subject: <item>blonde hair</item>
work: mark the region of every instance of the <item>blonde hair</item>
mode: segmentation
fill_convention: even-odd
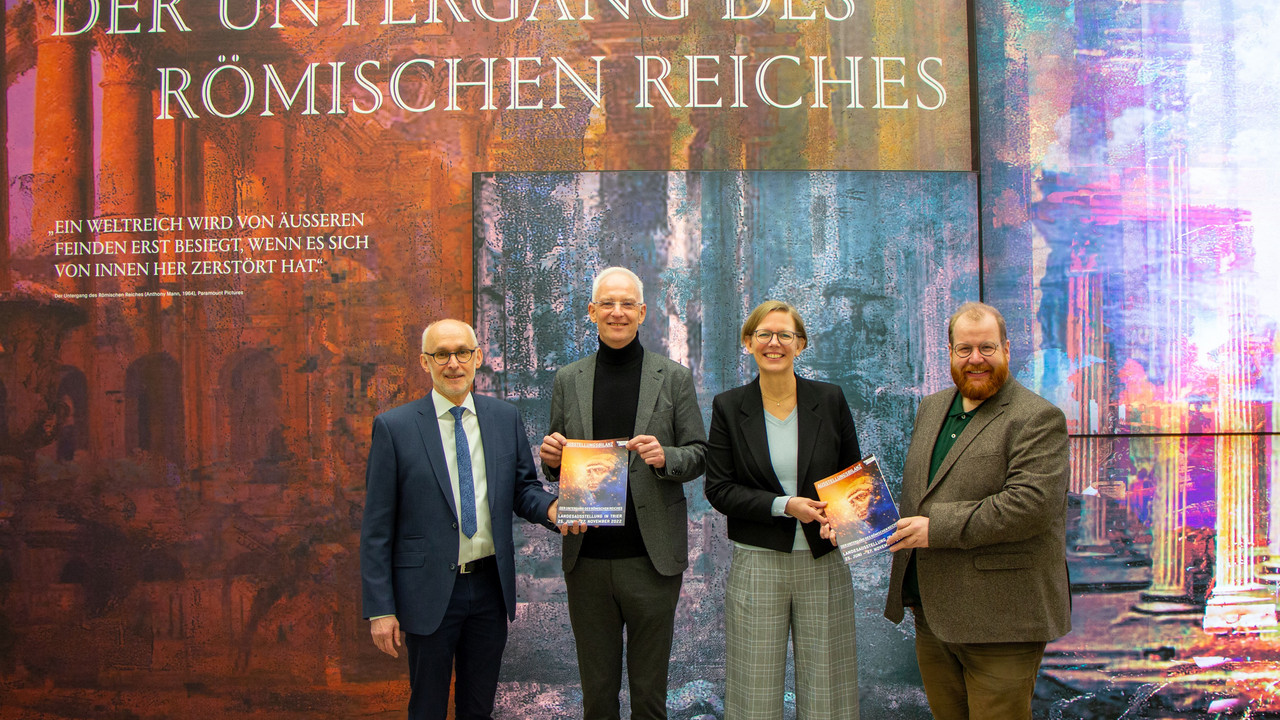
[[[1001,343],[1007,342],[1006,323],[1001,313],[993,306],[980,302],[966,302],[950,316],[948,324],[948,345],[952,344],[954,327],[957,321],[962,317],[975,321],[979,321],[986,315],[993,316],[997,322]]]
[[[807,348],[807,336],[802,318],[796,309],[790,304],[783,301],[773,300],[766,300],[754,308],[744,321],[741,331],[741,340],[744,345],[749,345],[752,337],[759,326],[770,313],[777,312],[787,312],[794,321],[796,335],[804,340]]]

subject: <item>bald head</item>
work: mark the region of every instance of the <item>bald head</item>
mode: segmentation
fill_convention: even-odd
[[[424,329],[421,339],[421,348],[424,353],[432,351],[435,347],[431,343],[439,332],[446,329],[463,331],[467,334],[473,347],[478,345],[478,338],[473,327],[462,321],[454,319],[443,319],[431,323]]]
[[[482,353],[478,347],[478,340],[473,328],[464,322],[453,319],[444,319],[428,325],[422,335],[422,353],[420,361],[423,368],[431,376],[434,389],[456,405],[462,404],[471,390],[476,370],[482,361]]]

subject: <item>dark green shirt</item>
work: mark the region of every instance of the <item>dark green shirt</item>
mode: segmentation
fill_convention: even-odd
[[[956,441],[976,412],[977,408],[971,411],[965,411],[963,404],[963,397],[958,391],[937,437],[931,458],[928,482],[930,488],[935,479],[938,469]],[[904,577],[903,597],[906,604],[914,605],[919,603],[919,587],[914,554],[913,553]]]
[[[977,408],[971,411],[964,410],[963,403],[963,397],[958,391],[936,440],[931,459],[929,477],[929,487],[934,482],[938,469],[956,441],[976,412]]]

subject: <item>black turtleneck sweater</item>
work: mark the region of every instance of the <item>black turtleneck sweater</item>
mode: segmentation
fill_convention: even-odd
[[[620,349],[614,349],[601,342],[597,353],[593,393],[593,439],[631,438],[634,431],[639,397],[644,350],[637,336],[632,342]],[[628,481],[626,500],[625,525],[621,527],[595,527],[583,535],[583,542],[580,551],[581,556],[600,559],[613,559],[647,556],[639,527],[631,487]]]

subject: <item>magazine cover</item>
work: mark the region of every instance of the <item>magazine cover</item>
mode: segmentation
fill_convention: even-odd
[[[861,461],[815,484],[820,500],[828,503],[826,510],[845,562],[851,564],[862,559],[888,551],[887,537],[892,534],[900,516],[874,456],[868,456]]]
[[[567,440],[563,453],[560,480],[560,500],[556,522],[567,523],[578,521],[594,526],[622,526],[625,521],[628,452],[626,448],[627,439],[595,440],[572,440]]]

